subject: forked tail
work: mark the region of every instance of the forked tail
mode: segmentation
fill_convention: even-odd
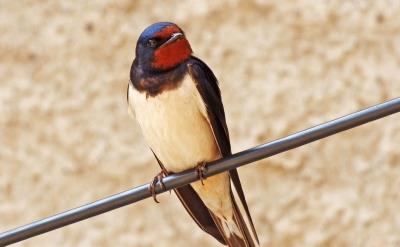
[[[231,193],[232,204],[233,210],[233,217],[230,219],[222,219],[213,214],[212,216],[227,245],[231,247],[255,247],[259,246],[259,241],[251,217],[248,213],[247,206],[245,207],[241,202],[240,198],[236,195],[236,191],[234,189]]]

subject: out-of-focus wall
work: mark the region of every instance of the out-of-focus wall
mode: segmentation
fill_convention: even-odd
[[[145,27],[156,21],[174,21],[184,29],[195,53],[209,64],[220,81],[234,152],[268,141],[392,98],[400,96],[400,0],[304,1],[122,1],[0,1],[0,232],[150,181],[159,167],[144,142],[137,124],[127,111],[126,90],[136,39]],[[239,169],[262,246],[400,246],[400,150],[400,116],[396,115]],[[218,243],[202,232],[185,212],[175,196],[168,193],[159,197],[161,204],[147,200],[21,243],[15,246],[214,246]]]

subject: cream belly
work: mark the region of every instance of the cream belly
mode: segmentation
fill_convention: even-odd
[[[198,91],[190,76],[186,76],[179,87],[175,89],[163,92],[155,97],[146,97],[146,94],[137,91],[131,85],[129,88],[129,105],[134,111],[147,143],[168,171],[179,172],[196,166],[201,162],[211,161],[220,158],[221,156],[210,125],[207,119],[207,115],[206,108]],[[230,181],[228,173],[224,173],[205,180],[205,186],[201,185],[200,182],[192,183],[193,187],[209,208],[220,217],[228,218],[232,217],[232,213],[230,193]]]
[[[141,93],[130,86],[129,95],[130,106],[134,109],[137,120],[142,129],[143,134],[148,144],[163,164],[168,171],[179,172],[194,167],[200,162],[213,160],[219,157],[219,151],[213,135],[212,130],[205,116],[205,106],[190,76],[186,76],[183,80],[181,85],[177,88],[173,90],[166,91],[154,97],[146,97],[146,93]]]

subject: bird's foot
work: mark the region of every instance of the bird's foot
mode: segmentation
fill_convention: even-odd
[[[207,163],[203,161],[204,162],[199,163],[196,167],[196,169],[195,167],[198,176],[200,180],[202,185],[204,185],[204,182],[203,182],[205,179],[204,174],[207,170]]]
[[[161,188],[164,189],[166,188],[165,185],[162,180],[163,180],[163,178],[167,176],[167,173],[163,170],[161,170],[154,178],[152,182],[151,182],[149,186],[149,190],[153,198],[156,203],[160,203],[159,202],[156,197],[156,188],[157,184],[160,184]]]

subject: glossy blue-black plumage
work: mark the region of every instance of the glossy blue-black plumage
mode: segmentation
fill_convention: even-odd
[[[155,23],[146,28],[141,34],[139,38],[138,42],[145,42],[149,39],[153,37],[156,33],[161,31],[163,29],[168,26],[175,25],[174,23],[168,22],[157,22],[159,23]]]

